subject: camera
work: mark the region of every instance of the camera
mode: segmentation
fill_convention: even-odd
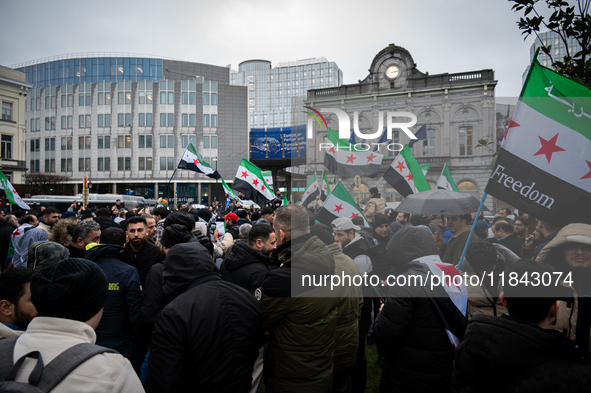
[[[217,228],[216,224],[215,223],[211,223],[209,228],[209,232],[211,235],[215,234],[215,232]]]

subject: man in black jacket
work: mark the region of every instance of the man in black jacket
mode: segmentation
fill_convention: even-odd
[[[140,216],[136,216],[126,220],[127,228],[127,237],[129,241],[125,245],[125,249],[130,252],[129,264],[137,269],[139,274],[142,286],[144,285],[148,272],[153,265],[161,261],[161,253],[159,247],[147,242],[147,222],[145,218]]]
[[[104,272],[108,280],[109,286],[105,302],[103,316],[98,326],[95,330],[97,335],[97,344],[103,346],[114,349],[130,360],[136,369],[140,366],[141,360],[137,353],[137,344],[139,328],[140,313],[142,305],[143,295],[140,286],[140,279],[137,269],[127,264],[130,253],[123,248],[125,241],[125,232],[118,228],[107,228],[101,234],[100,239],[101,243],[86,251],[84,258],[94,261]]]
[[[222,279],[226,281],[232,282],[254,293],[255,289],[260,287],[267,274],[270,270],[269,265],[271,262],[270,255],[276,248],[276,237],[272,227],[264,224],[256,224],[251,228],[248,240],[248,244],[240,240],[236,241],[221,266],[220,270]]]
[[[262,312],[254,297],[246,290],[235,285],[221,280],[213,259],[206,248],[196,241],[175,245],[168,251],[163,270],[163,289],[165,297],[174,299],[160,312],[153,330],[146,392],[191,392],[195,391],[218,392],[248,392],[251,387],[251,376],[255,360],[262,342]]]
[[[515,232],[513,226],[506,221],[500,220],[494,223],[492,227],[492,231],[497,242],[502,245],[513,251],[516,255],[521,256],[521,250],[523,243],[524,245],[524,240],[519,238]]]
[[[550,328],[557,315],[560,303],[558,299],[569,297],[573,294],[568,288],[554,285],[547,286],[541,285],[537,286],[527,285],[521,279],[525,275],[529,280],[546,275],[553,276],[554,270],[550,265],[529,260],[521,260],[507,271],[507,276],[515,272],[519,278],[514,285],[506,285],[500,298],[510,314],[497,317],[482,315],[475,315],[468,325],[464,341],[457,349],[454,374],[454,382],[458,391],[497,392],[509,392],[523,381],[536,375],[552,374],[559,378],[562,370],[584,363],[585,351],[581,351],[576,342],[568,338],[561,332]]]

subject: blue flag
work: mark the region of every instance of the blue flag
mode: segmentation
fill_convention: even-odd
[[[355,134],[354,131],[352,131],[351,136],[349,140],[349,143],[354,144],[356,144]]]
[[[387,133],[385,129],[384,131],[380,137],[376,145],[373,150],[374,152],[378,150],[379,144],[389,142],[385,139],[387,138]]]
[[[426,128],[426,124],[423,124],[420,128],[415,135],[418,138],[411,140],[408,144],[409,148],[413,148],[412,147],[416,142],[427,139]]]

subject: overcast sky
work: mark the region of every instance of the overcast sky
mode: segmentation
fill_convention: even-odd
[[[343,72],[345,83],[354,83],[367,76],[369,66],[377,53],[391,43],[404,47],[411,53],[419,70],[433,74],[493,69],[498,81],[496,97],[515,97],[520,93],[522,72],[529,63],[529,49],[533,39],[524,41],[516,24],[520,16],[511,10],[512,3],[504,0],[386,0],[368,1],[302,0],[296,1],[274,0],[232,0],[210,1],[184,0],[87,1],[45,0],[0,0],[0,65],[8,65],[63,54],[81,52],[122,52],[154,55],[223,66],[230,64],[236,70],[241,61],[252,59],[269,59],[274,66],[281,61],[324,56],[330,61],[336,62]]]

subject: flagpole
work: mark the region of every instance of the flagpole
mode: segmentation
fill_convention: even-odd
[[[170,179],[169,180],[169,181],[163,192],[163,195],[166,195],[166,193],[175,174],[178,168],[178,164],[176,169],[175,167],[175,169]]]
[[[457,266],[457,270],[460,270],[461,266],[471,239],[475,229],[475,224],[479,217],[484,203],[487,197],[487,193],[485,191],[481,199],[481,202],[474,221],[471,228],[469,236],[466,243],[463,251],[461,257]]]
[[[383,180],[383,176],[382,176],[377,183],[375,187],[377,188],[382,180]]]

